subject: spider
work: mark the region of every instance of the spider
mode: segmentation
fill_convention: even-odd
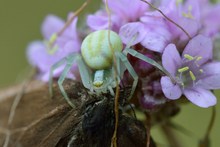
[[[127,58],[127,54],[130,54],[144,61],[149,63],[163,71],[167,73],[158,63],[151,59],[147,57],[128,47],[126,47],[122,52],[123,45],[119,35],[114,32],[110,30],[99,30],[94,32],[93,32],[86,37],[83,41],[81,47],[81,53],[72,53],[62,59],[56,63],[51,67],[49,83],[49,91],[52,96],[52,75],[54,70],[66,62],[66,65],[61,75],[58,80],[58,84],[62,94],[70,106],[75,107],[75,106],[71,101],[65,91],[63,85],[62,85],[65,79],[73,64],[77,63],[82,82],[84,86],[92,92],[97,94],[102,93],[106,93],[109,91],[114,96],[114,88],[120,83],[120,79],[124,76],[123,75],[126,68],[134,80],[132,85],[132,89],[130,94],[129,99],[131,98],[136,88],[138,80],[138,76],[133,68]],[[117,72],[117,76],[115,79],[115,74],[114,61],[113,57],[115,57],[115,60]]]

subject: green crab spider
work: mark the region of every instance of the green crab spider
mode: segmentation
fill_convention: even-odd
[[[63,85],[62,85],[65,79],[73,64],[77,63],[82,82],[85,88],[89,89],[91,92],[100,93],[107,93],[107,91],[110,91],[111,95],[114,95],[114,89],[120,82],[120,80],[123,76],[125,70],[127,69],[134,80],[132,86],[131,95],[130,93],[129,99],[131,98],[136,88],[138,80],[138,76],[133,68],[127,58],[127,54],[131,54],[131,55],[136,57],[155,66],[161,70],[164,71],[164,70],[158,63],[151,59],[143,55],[132,49],[127,47],[122,51],[123,47],[122,42],[118,34],[112,31],[108,30],[100,30],[92,33],[87,36],[83,41],[81,47],[81,53],[72,53],[62,59],[56,63],[52,66],[50,71],[49,88],[50,95],[52,96],[52,75],[54,70],[65,63],[67,63],[61,75],[58,80],[58,85],[60,89],[62,94],[70,106],[74,107],[76,106],[72,103],[64,89]],[[116,83],[115,76],[115,69],[113,65],[113,57],[115,56],[117,72],[118,73],[117,78],[118,83]]]

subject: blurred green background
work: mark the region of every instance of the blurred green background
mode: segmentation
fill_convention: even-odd
[[[0,88],[6,87],[13,84],[18,82],[25,78],[25,76],[29,69],[29,66],[26,59],[26,47],[28,43],[34,40],[38,39],[42,39],[40,28],[42,22],[44,18],[47,14],[54,14],[61,17],[61,18],[65,19],[68,12],[76,10],[81,5],[83,1],[65,0],[67,1],[59,0],[34,0],[36,1],[24,0],[15,1],[9,0],[0,0],[0,68]],[[179,139],[183,141],[183,147],[196,147],[200,138],[203,137],[209,122],[211,115],[211,108],[207,109],[199,108],[191,104],[188,104],[182,108],[181,112],[178,116],[174,118],[175,122],[176,122],[192,132],[192,136],[187,136],[180,133],[177,134]],[[217,110],[217,118],[211,136],[211,142],[213,147],[220,146],[220,124],[220,118],[218,117],[220,113],[219,109],[220,103],[218,103]],[[165,144],[160,133],[157,128],[152,128],[152,133],[156,142],[163,144]],[[81,16],[83,16],[88,12],[94,11],[95,9],[99,7],[99,0],[92,0],[89,8],[87,8]],[[218,90],[217,95],[220,96],[220,92]]]

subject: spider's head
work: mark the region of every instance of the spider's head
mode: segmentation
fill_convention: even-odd
[[[102,70],[98,70],[94,72],[94,77],[92,85],[94,90],[99,93],[100,92],[102,92],[106,93],[109,89],[112,94],[112,90],[111,89],[116,87],[116,82],[115,82],[113,69],[112,68],[110,69]]]
[[[104,70],[99,70],[95,72],[94,75],[93,85],[95,88],[99,88],[103,86],[104,82]]]

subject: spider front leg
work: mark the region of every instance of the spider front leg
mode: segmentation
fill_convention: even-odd
[[[123,75],[126,68],[128,70],[130,74],[133,78],[134,80],[132,85],[132,89],[129,97],[128,100],[130,100],[134,93],[137,86],[138,80],[138,76],[137,74],[130,63],[125,55],[126,54],[124,54],[121,52],[116,52],[116,57],[118,57],[122,62],[125,66],[127,68],[120,67],[120,63],[118,60],[117,64],[118,65],[116,66],[121,68],[121,70],[119,70],[119,74],[121,78],[122,76],[120,75]]]
[[[91,81],[90,74],[87,68],[82,59],[81,55],[77,53],[72,53],[67,56],[59,61],[51,67],[50,73],[49,86],[49,92],[52,97],[53,92],[52,88],[52,84],[53,80],[52,79],[53,71],[62,65],[66,62],[66,65],[63,71],[58,80],[58,85],[61,91],[61,92],[65,99],[68,103],[68,104],[74,108],[75,106],[70,99],[65,91],[64,87],[62,85],[67,75],[75,61],[78,65],[78,66],[80,73],[81,77],[84,87],[88,88],[89,90],[91,87],[89,80],[90,81]]]
[[[56,63],[51,67],[49,79],[49,91],[51,98],[53,95],[52,83],[53,81],[53,71],[62,65],[66,62],[66,65],[63,71],[58,80],[58,85],[60,89],[62,94],[70,106],[71,105],[72,107],[76,107],[75,106],[71,101],[65,91],[62,85],[64,80],[66,77],[74,62],[77,55],[76,53],[72,53],[74,54],[70,54]]]
[[[49,80],[49,93],[50,97],[53,97],[53,85],[52,87],[53,81],[53,71],[64,64],[66,62],[66,58],[64,58],[62,59],[56,63],[52,65],[51,69],[50,67]]]
[[[152,65],[160,70],[165,74],[170,77],[172,77],[169,72],[165,70],[162,66],[152,59],[138,52],[133,49],[129,48],[125,48],[123,51],[123,53],[127,56],[128,53],[133,56],[142,60]]]

